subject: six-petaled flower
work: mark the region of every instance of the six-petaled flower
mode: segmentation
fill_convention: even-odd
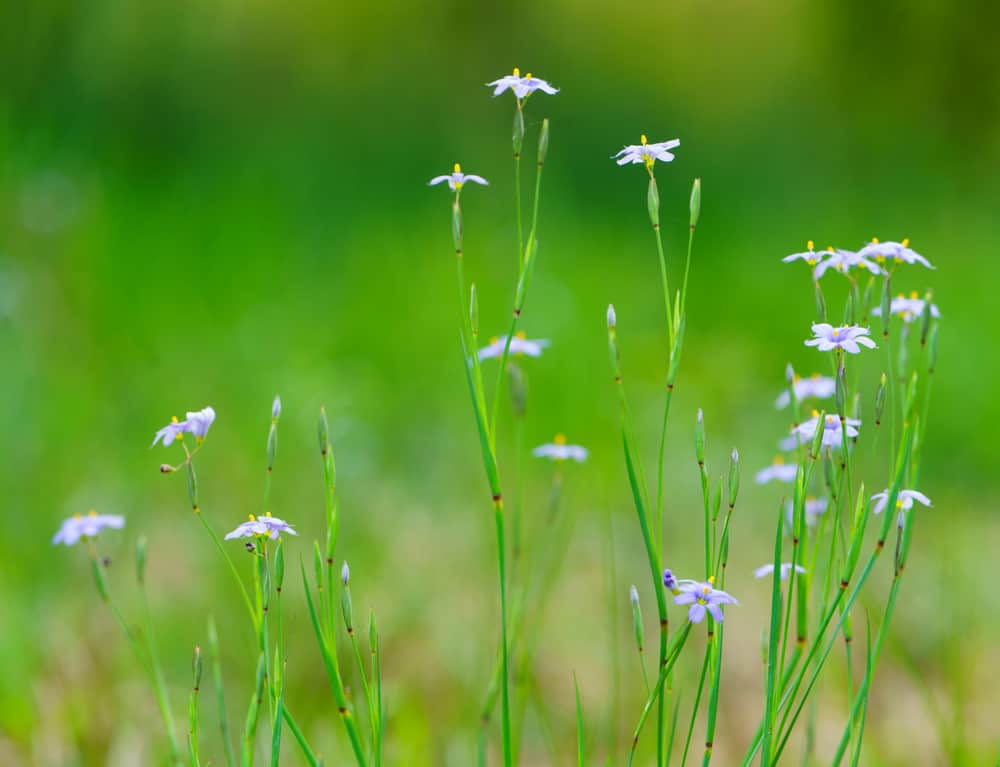
[[[552,443],[547,443],[539,446],[533,449],[532,454],[537,457],[542,457],[549,458],[556,461],[565,461],[571,459],[581,463],[588,457],[588,453],[587,449],[579,445],[567,444],[565,436],[561,434],[557,434],[554,438]]]
[[[824,257],[834,255],[834,251],[830,248],[818,251],[814,250],[814,242],[810,239],[807,243],[807,250],[802,252],[794,253],[781,258],[784,263],[790,263],[799,260],[803,260],[811,266],[815,266]]]
[[[773,480],[788,483],[794,481],[798,470],[797,464],[786,464],[783,457],[776,456],[772,464],[757,472],[755,476],[755,482],[758,484],[765,484]]]
[[[919,297],[918,293],[914,290],[908,297],[901,294],[891,300],[889,314],[900,316],[906,324],[922,316],[928,303]],[[940,317],[938,306],[932,303],[929,307],[930,315],[936,319]],[[880,305],[871,310],[872,316],[881,316],[882,312]]]
[[[926,258],[909,247],[909,240],[905,239],[901,242],[887,241],[881,243],[878,239],[874,239],[858,252],[858,256],[868,259],[872,259],[879,263],[884,263],[890,259],[897,263],[918,264],[930,269],[935,269]]]
[[[723,622],[722,604],[738,604],[737,600],[725,591],[715,589],[713,585],[714,578],[710,578],[707,582],[687,581],[678,581],[679,592],[674,597],[674,603],[681,605],[690,605],[688,612],[688,620],[693,623],[700,623],[704,618],[707,611],[716,622]]]
[[[822,428],[819,423],[819,413],[813,410],[813,417],[792,428],[792,434],[801,436],[810,443],[814,439],[818,428],[823,429],[821,445],[827,447],[834,447],[841,446],[843,439],[840,415],[830,414],[824,416]],[[857,419],[845,418],[844,423],[847,437],[854,438],[859,434],[857,427],[861,426],[861,421]]]
[[[897,525],[902,528],[905,512],[913,508],[915,502],[927,507],[931,506],[931,500],[924,494],[915,490],[901,489],[898,494],[895,506],[898,511]],[[882,513],[887,508],[889,497],[889,489],[873,495],[871,500],[875,502],[873,513],[877,515]]]
[[[101,531],[106,528],[115,529],[121,529],[124,525],[124,519],[121,515],[100,514],[92,510],[85,515],[77,514],[64,521],[59,530],[52,539],[52,544],[75,545],[81,538],[85,539],[96,538]]]
[[[486,84],[486,86],[495,88],[493,92],[494,97],[500,95],[508,90],[512,90],[516,99],[521,100],[538,90],[551,96],[559,91],[545,80],[534,76],[529,72],[521,77],[519,68],[514,67],[513,73]]]
[[[539,357],[544,349],[548,347],[550,343],[547,339],[538,339],[534,340],[528,339],[523,332],[518,332],[511,338],[508,353],[517,356]],[[488,345],[479,350],[479,359],[483,360],[502,357],[507,340],[506,336],[492,337]]]
[[[181,439],[184,433],[192,433],[199,441],[205,438],[210,427],[215,419],[215,410],[211,407],[206,407],[199,411],[186,413],[185,421],[179,421],[176,417],[172,418],[171,423],[156,432],[152,445],[154,446],[161,441],[164,446],[169,446],[176,439]]]
[[[807,399],[824,399],[834,396],[836,385],[835,378],[823,376],[817,373],[807,378],[792,374],[792,386],[794,390],[795,400],[800,403]],[[780,409],[787,407],[791,401],[791,390],[785,389],[778,397],[775,402],[775,408]]]
[[[264,538],[277,539],[281,533],[287,533],[293,535],[297,535],[296,531],[286,522],[268,513],[262,516],[249,515],[248,521],[241,524],[232,531],[225,535],[226,541],[238,538]]]
[[[613,156],[619,166],[627,164],[643,164],[650,170],[656,161],[669,162],[674,159],[674,154],[670,150],[680,146],[680,139],[675,139],[651,144],[647,142],[646,136],[642,135],[640,145],[627,145]]]
[[[769,563],[756,568],[753,572],[754,578],[760,579],[772,574],[775,570],[773,563]],[[780,580],[786,580],[791,572],[792,566],[792,562],[785,562],[780,565]],[[796,564],[795,569],[796,573],[801,574],[807,572],[803,566]]]
[[[843,274],[848,275],[852,269],[862,268],[874,275],[884,274],[884,269],[878,264],[860,253],[837,248],[815,265],[813,272],[814,279],[819,280],[828,269],[832,269]]]
[[[845,325],[837,327],[827,323],[813,323],[811,327],[815,338],[805,340],[805,345],[815,347],[820,351],[828,351],[838,349],[851,354],[856,354],[860,352],[860,344],[870,349],[877,348],[875,342],[869,337],[870,331],[866,328],[854,325]]]
[[[429,181],[427,185],[437,185],[446,182],[451,190],[458,192],[468,182],[472,182],[482,185],[488,185],[488,181],[482,177],[474,174],[466,174],[461,171],[461,164],[455,163],[453,172],[450,174],[436,176]]]

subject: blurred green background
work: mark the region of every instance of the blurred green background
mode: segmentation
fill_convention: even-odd
[[[788,360],[804,373],[820,367],[815,351],[801,346],[815,309],[806,271],[779,263],[809,239],[855,249],[872,236],[910,241],[940,269],[905,271],[899,289],[933,289],[944,318],[923,482],[936,507],[921,515],[911,570],[869,711],[864,764],[982,763],[995,752],[1000,599],[983,564],[1000,543],[995,445],[997,356],[984,317],[1000,276],[994,247],[1000,186],[1000,62],[983,35],[1000,24],[993,2],[681,2],[622,7],[600,2],[400,3],[37,0],[0,9],[0,424],[7,439],[0,489],[8,502],[0,582],[0,764],[156,764],[162,745],[156,709],[124,641],[93,591],[83,550],[54,550],[48,543],[64,516],[91,508],[128,517],[125,532],[106,535],[113,589],[135,615],[130,550],[138,533],[149,535],[152,596],[176,711],[183,712],[191,648],[204,640],[207,615],[220,620],[233,725],[243,712],[253,666],[253,639],[229,577],[188,509],[182,479],[156,471],[180,452],[148,449],[153,433],[173,415],[212,404],[219,417],[198,463],[204,513],[221,532],[259,508],[271,396],[284,398],[273,508],[303,533],[288,549],[306,556],[324,521],[314,423],[321,403],[330,412],[342,500],[341,555],[350,559],[359,613],[376,606],[384,636],[389,764],[468,765],[497,636],[493,530],[456,338],[449,194],[425,183],[457,162],[492,181],[464,195],[467,273],[479,286],[484,335],[505,333],[515,273],[510,96],[493,99],[484,84],[520,65],[562,89],[528,101],[529,148],[545,115],[553,126],[541,204],[540,256],[522,327],[553,346],[525,366],[531,383],[526,439],[531,446],[562,432],[593,451],[586,465],[566,467],[565,509],[575,529],[540,637],[537,671],[548,720],[529,711],[522,754],[525,765],[573,761],[572,671],[578,674],[596,756],[616,741],[619,758],[642,701],[630,643],[627,585],[635,581],[655,614],[620,452],[615,395],[608,372],[603,311],[616,303],[628,381],[648,462],[653,461],[665,364],[658,271],[646,216],[644,171],[608,159],[624,143],[681,138],[675,163],[658,168],[667,252],[676,269],[685,243],[691,178],[703,177],[704,200],[695,251],[684,362],[671,420],[668,558],[683,565],[698,562],[701,520],[691,436],[696,408],[705,410],[713,473],[736,444],[745,464],[729,586],[744,604],[730,615],[718,748],[720,765],[741,754],[760,712],[759,635],[767,594],[748,572],[767,558],[776,487],[754,487],[751,472],[768,461],[789,417],[772,409]],[[290,705],[330,765],[347,757],[297,583],[288,601]],[[526,527],[541,519],[553,467],[525,463]],[[824,687],[820,750],[840,733],[847,705],[836,681]],[[204,755],[222,761],[207,698]],[[505,475],[513,477],[510,429],[501,434]]]

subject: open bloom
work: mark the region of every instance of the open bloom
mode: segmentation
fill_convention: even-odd
[[[858,251],[858,255],[867,259],[873,259],[879,263],[883,263],[890,259],[898,263],[919,264],[931,269],[935,269],[927,259],[909,247],[909,239],[904,239],[901,243],[891,241],[881,242],[877,239],[873,239],[870,243]]]
[[[835,394],[836,383],[834,378],[822,376],[817,373],[807,378],[793,374],[792,384],[794,388],[795,398],[798,403],[811,398],[824,399],[831,397]],[[778,397],[775,402],[775,408],[780,409],[787,407],[791,401],[791,392],[786,388]]]
[[[918,293],[914,291],[907,297],[901,294],[891,300],[890,307],[890,314],[900,316],[906,324],[922,316],[926,306],[926,301],[918,297]],[[936,319],[940,317],[938,306],[932,303],[929,309],[931,316]],[[881,307],[877,306],[871,309],[872,316],[881,316]]]
[[[563,461],[571,459],[582,463],[588,456],[588,451],[584,447],[577,445],[567,444],[565,436],[561,434],[557,434],[554,438],[552,443],[543,444],[535,448],[532,452],[535,457],[545,457],[557,461]]]
[[[828,323],[813,323],[811,327],[814,338],[805,341],[805,345],[816,347],[821,351],[827,351],[839,349],[855,355],[860,352],[859,344],[871,349],[876,348],[876,344],[869,336],[869,329],[858,326],[847,326],[835,327]]]
[[[707,610],[716,622],[723,622],[722,604],[738,604],[737,600],[725,591],[715,589],[713,585],[713,578],[706,582],[686,581],[678,582],[679,593],[675,595],[674,602],[681,605],[686,604],[690,605],[687,618],[693,623],[700,623],[704,618]]]
[[[885,270],[878,264],[860,253],[837,248],[816,265],[813,271],[814,279],[819,280],[827,270],[831,268],[845,275],[855,268],[863,268],[875,275],[883,274]]]
[[[272,539],[277,539],[281,533],[287,533],[293,535],[298,535],[288,523],[268,513],[263,516],[257,517],[249,515],[248,521],[243,523],[226,535],[224,539],[229,540],[244,537],[264,537]]]
[[[675,139],[657,143],[649,144],[645,135],[641,135],[641,145],[627,145],[612,157],[620,167],[626,164],[644,164],[650,169],[657,160],[663,162],[671,162],[674,158],[674,154],[668,151],[680,146],[680,139]]]
[[[543,350],[549,346],[550,342],[546,339],[529,340],[523,332],[518,332],[510,339],[509,354],[536,357],[541,356]],[[507,336],[492,337],[488,345],[479,350],[479,359],[483,360],[501,357],[505,348]]]
[[[760,579],[775,572],[773,563],[769,563],[755,569],[753,572],[755,578]],[[787,580],[792,568],[792,562],[788,562],[780,564],[780,580]],[[795,571],[801,575],[806,572],[805,568],[800,565],[795,565]]]
[[[805,521],[808,528],[814,528],[818,523],[818,517],[826,512],[828,501],[826,498],[807,498],[804,505]],[[794,522],[794,505],[792,501],[788,499],[785,506],[786,520],[789,527],[792,527]]]
[[[798,468],[798,464],[786,464],[783,457],[779,455],[775,457],[771,465],[757,472],[755,476],[755,482],[758,484],[765,484],[773,480],[777,480],[781,482],[791,482],[795,479]]]
[[[103,528],[120,529],[124,527],[124,518],[119,515],[98,514],[92,510],[85,515],[77,514],[63,522],[59,530],[52,540],[52,544],[74,545],[82,538],[95,538]]]
[[[842,445],[843,438],[841,426],[841,416],[834,414],[827,414],[822,425],[823,432],[821,445],[827,447],[836,447]],[[813,417],[792,428],[792,434],[805,438],[806,442],[811,442],[815,437],[817,429],[820,428],[818,412],[813,411]],[[844,423],[847,437],[854,438],[859,434],[857,427],[861,426],[861,420],[845,418]]]
[[[919,491],[903,489],[899,491],[896,503],[896,507],[900,512],[909,511],[913,506],[916,501],[927,507],[931,506],[931,500],[925,495]],[[872,500],[876,502],[872,512],[875,514],[881,514],[885,509],[888,503],[889,493],[888,488],[884,491],[873,495]]]
[[[458,191],[468,182],[473,182],[482,185],[488,185],[488,181],[480,176],[472,174],[464,174],[459,163],[455,163],[453,173],[446,175],[440,175],[433,178],[428,182],[428,185],[437,185],[447,181],[449,188],[453,191]]]
[[[519,100],[538,90],[549,95],[557,94],[558,89],[549,84],[546,80],[535,77],[529,72],[521,78],[519,68],[514,67],[512,74],[500,78],[486,85],[494,88],[493,95],[497,96],[508,90],[512,90],[515,96]]]
[[[790,263],[799,260],[805,260],[810,266],[814,266],[824,257],[834,255],[834,251],[830,249],[814,251],[814,241],[810,240],[807,243],[807,250],[805,251],[791,254],[782,258],[783,263]]]
[[[211,407],[206,407],[196,412],[187,412],[185,420],[180,421],[174,416],[169,424],[156,432],[152,446],[161,441],[164,446],[169,446],[176,439],[181,439],[184,433],[191,433],[199,440],[203,440],[215,419],[215,410]]]

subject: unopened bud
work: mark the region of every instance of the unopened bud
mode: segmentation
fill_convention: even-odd
[[[690,229],[694,230],[697,225],[700,213],[701,201],[701,178],[695,178],[692,187],[689,206],[690,210]]]
[[[607,310],[607,325],[610,330],[616,328],[616,312],[613,304],[609,304]]]
[[[168,464],[161,464],[158,470],[162,473],[171,473],[175,471],[174,467]]]
[[[512,135],[512,141],[513,151],[515,158],[519,157],[521,153],[525,131],[525,127],[523,111],[519,103],[514,116]]]
[[[643,629],[641,611],[638,592],[636,587],[633,584],[630,588],[630,600],[633,618],[633,624],[637,648],[640,653],[643,651]]]
[[[703,465],[705,461],[705,453],[706,437],[703,416],[703,410],[699,408],[697,414],[695,432],[695,439],[696,457],[699,465]]]
[[[545,161],[548,149],[549,141],[549,122],[548,118],[543,119],[539,138],[538,149],[538,165],[542,166]]]
[[[272,419],[276,420],[280,418],[282,406],[280,396],[276,395],[274,398],[272,405],[272,411],[271,415]]]
[[[203,666],[201,649],[197,645],[194,650],[193,663],[192,667],[193,675],[193,686],[196,692],[200,687]]]
[[[879,385],[876,392],[875,403],[875,424],[877,428],[880,424],[883,418],[887,397],[887,377],[884,371],[881,375]]]
[[[649,181],[647,196],[647,206],[651,222],[654,228],[659,228],[659,199],[658,188],[655,179],[651,177]]]
[[[665,587],[672,592],[676,592],[678,586],[676,578],[670,569],[665,569],[663,572],[663,582]]]
[[[734,448],[731,454],[731,459],[729,471],[728,485],[729,495],[729,506],[731,510],[735,505],[739,487],[739,458],[738,451]]]

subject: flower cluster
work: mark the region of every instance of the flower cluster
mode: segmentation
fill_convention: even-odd
[[[861,425],[861,420],[843,417],[839,415],[831,414],[826,415],[821,425],[818,411],[814,410],[811,418],[792,428],[792,434],[802,437],[807,443],[811,443],[815,438],[818,429],[822,429],[821,445],[825,447],[837,447],[843,445],[843,433],[845,429],[848,438],[856,438],[859,434],[858,429]]]
[[[799,260],[805,261],[812,269],[812,277],[818,281],[830,269],[848,276],[853,276],[853,272],[863,270],[873,275],[881,275],[886,273],[885,264],[889,262],[922,265],[928,268],[934,268],[927,259],[909,247],[909,241],[905,239],[901,242],[884,242],[874,239],[857,251],[853,251],[830,247],[816,252],[813,241],[807,242],[807,250],[783,257],[782,262],[789,263]]]

